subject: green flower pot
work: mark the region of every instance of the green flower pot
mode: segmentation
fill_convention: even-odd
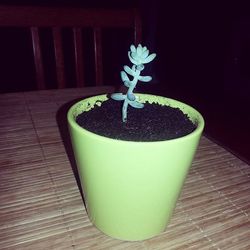
[[[137,94],[142,102],[148,101],[151,102],[156,101],[161,104],[179,108],[190,117],[191,120],[197,124],[197,128],[189,135],[176,139],[166,141],[150,142],[139,142],[116,140],[101,136],[88,131],[80,127],[75,120],[77,116],[84,111],[88,111],[93,104],[98,100],[103,101],[107,100],[106,95],[95,96],[81,101],[72,106],[68,112],[68,121],[71,138],[88,214],[90,219],[94,225],[104,233],[112,237],[119,239],[133,241],[148,239],[164,231],[173,213],[184,182],[197,148],[204,126],[204,120],[200,113],[193,108],[183,103],[168,98],[144,94]]]

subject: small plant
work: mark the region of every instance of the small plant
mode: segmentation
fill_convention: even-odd
[[[135,88],[138,81],[138,80],[144,82],[148,82],[152,80],[152,76],[140,76],[141,72],[144,68],[144,64],[151,62],[156,56],[155,52],[149,55],[149,51],[146,46],[142,47],[141,43],[137,47],[137,48],[133,45],[130,46],[130,51],[128,51],[128,56],[133,65],[132,68],[126,65],[124,67],[124,71],[121,71],[121,78],[124,84],[128,89],[127,93],[126,94],[120,93],[115,93],[111,95],[111,98],[115,100],[122,101],[123,101],[122,114],[122,121],[125,122],[127,121],[127,113],[128,105],[129,105],[135,108],[143,108],[144,106],[142,103],[138,102],[138,98],[136,96],[133,92]],[[129,75],[133,77],[131,81],[128,76]]]

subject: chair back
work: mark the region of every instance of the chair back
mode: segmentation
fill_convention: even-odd
[[[65,56],[62,32],[64,28],[68,28],[72,32],[72,36],[74,49],[75,76],[77,88],[85,85],[84,66],[84,52],[83,48],[84,44],[83,37],[84,28],[91,29],[92,34],[94,62],[95,80],[95,85],[103,85],[103,33],[105,29],[114,28],[125,29],[130,28],[133,33],[133,39],[130,41],[136,44],[141,42],[142,31],[140,15],[136,9],[86,9],[82,8],[50,7],[10,6],[0,6],[0,27],[12,27],[29,29],[31,40],[36,76],[36,83],[37,89],[47,89],[44,64],[40,33],[42,28],[47,28],[51,29],[53,42],[54,55],[57,83],[57,88],[66,88],[65,67]]]

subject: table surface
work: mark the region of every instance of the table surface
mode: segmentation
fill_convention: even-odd
[[[72,156],[66,150],[67,140],[63,139],[66,125],[66,112],[68,108],[75,100],[83,97],[112,91],[112,87],[55,90],[51,90],[4,94],[0,95],[0,249],[92,249],[228,249],[250,249],[250,224],[249,220],[250,206],[250,181],[250,166],[219,146],[203,136],[191,169],[185,183],[183,191],[177,203],[176,209],[171,221],[165,232],[151,239],[137,242],[129,242],[113,239],[103,234],[92,225],[88,218],[70,161]]]

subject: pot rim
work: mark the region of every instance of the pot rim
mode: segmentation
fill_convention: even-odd
[[[191,106],[183,102],[170,98],[162,96],[157,95],[136,93],[139,98],[140,99],[145,97],[149,99],[149,103],[157,99],[167,102],[166,104],[175,104],[171,106],[180,108],[184,113],[188,115],[191,120],[196,123],[197,127],[194,131],[184,136],[178,138],[158,141],[140,141],[124,140],[107,137],[97,134],[86,129],[82,127],[75,122],[75,117],[82,112],[77,112],[77,114],[74,114],[81,104],[90,101],[94,103],[99,100],[101,102],[109,99],[108,94],[97,95],[85,98],[77,102],[71,106],[67,113],[68,124],[72,126],[72,127],[80,132],[84,133],[95,138],[99,140],[105,140],[112,143],[121,143],[146,144],[151,144],[172,143],[176,143],[176,141],[188,140],[202,133],[203,129],[204,129],[205,123],[204,119],[200,112]],[[195,116],[193,120],[188,113],[183,110],[185,108],[192,112]]]

